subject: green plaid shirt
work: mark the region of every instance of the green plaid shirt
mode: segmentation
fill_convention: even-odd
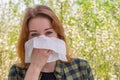
[[[80,59],[76,58],[77,59],[73,59],[70,63],[65,63],[58,61],[57,60],[56,68],[54,74],[56,76],[57,80],[94,80],[91,69],[87,61],[85,60]],[[24,80],[25,74],[27,70],[27,68],[22,68],[15,65],[13,65],[10,70],[8,77],[8,80]],[[39,79],[40,80],[42,75],[43,74],[40,74]]]

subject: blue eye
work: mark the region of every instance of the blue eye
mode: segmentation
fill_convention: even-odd
[[[40,35],[36,33],[32,33],[31,35],[32,37],[36,37]]]
[[[45,35],[49,35],[53,33],[54,32],[49,31],[45,33]]]

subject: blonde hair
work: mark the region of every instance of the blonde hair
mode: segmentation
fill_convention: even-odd
[[[31,7],[26,9],[25,15],[22,22],[21,29],[18,41],[17,49],[18,57],[20,58],[20,62],[21,66],[25,66],[26,65],[25,60],[25,49],[24,45],[27,40],[28,40],[29,30],[28,24],[30,20],[36,17],[40,16],[48,18],[51,22],[51,24],[54,30],[56,31],[59,38],[65,41],[66,45],[67,55],[66,55],[69,62],[71,60],[68,50],[68,46],[66,40],[63,27],[61,22],[60,22],[58,18],[55,14],[49,7],[42,5],[36,5],[35,7],[31,8]]]

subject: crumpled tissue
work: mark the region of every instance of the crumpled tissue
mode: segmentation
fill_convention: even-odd
[[[58,60],[67,61],[66,54],[66,45],[64,41],[58,38],[54,37],[48,37],[43,35],[41,36],[40,36],[33,38],[29,40],[25,43],[25,61],[26,63],[30,63],[31,61],[31,56],[33,48],[43,49],[47,49],[52,50],[52,54],[50,54],[49,59],[48,57],[47,63],[52,62]]]

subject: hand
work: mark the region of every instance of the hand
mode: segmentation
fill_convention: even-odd
[[[40,73],[42,69],[46,63],[49,57],[49,55],[53,52],[51,50],[43,49],[38,49],[34,48],[31,56],[31,63],[26,73],[26,75],[24,79],[25,80],[38,80],[39,76]]]
[[[49,57],[52,52],[51,50],[44,49],[40,49],[34,48],[31,56],[31,65],[33,65],[37,67],[37,68],[41,68],[41,70],[46,63]]]

